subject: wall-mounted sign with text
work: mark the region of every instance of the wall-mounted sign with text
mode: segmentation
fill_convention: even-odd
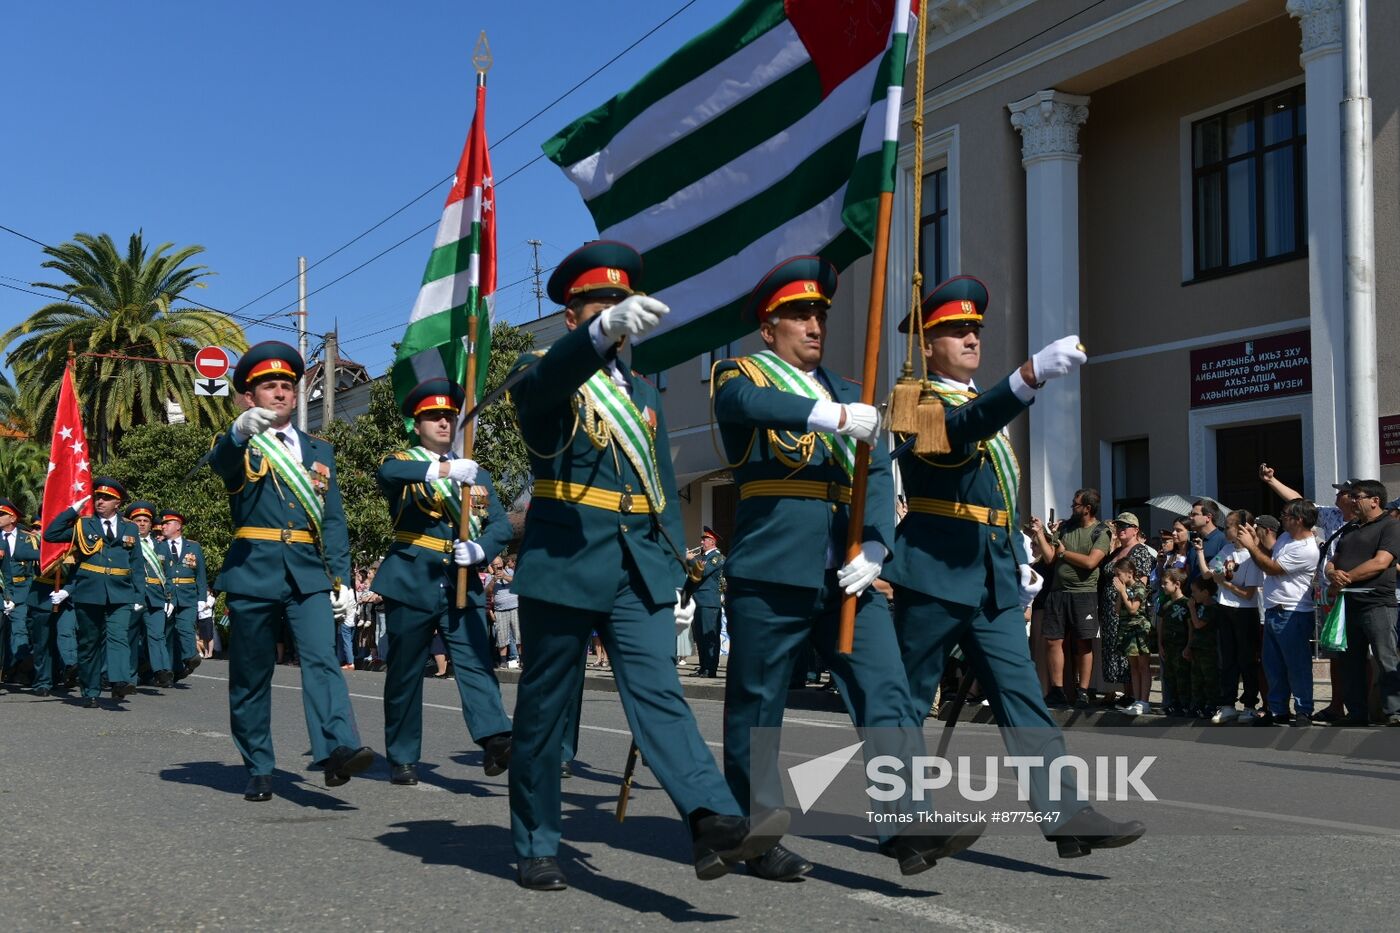
[[[1190,355],[1191,379],[1191,409],[1311,393],[1310,331],[1305,330],[1194,350]]]
[[[1384,465],[1400,464],[1400,415],[1390,415],[1379,418],[1380,436],[1380,463]]]

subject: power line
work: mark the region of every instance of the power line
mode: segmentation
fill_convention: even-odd
[[[491,144],[488,148],[494,149],[521,131],[558,104],[567,98],[692,6],[698,0],[688,0],[677,9],[607,61]],[[313,269],[341,252],[418,202],[455,176],[455,172],[437,181],[409,201],[331,252],[310,264],[308,270]],[[295,274],[240,306],[236,311],[242,311],[295,280]],[[542,153],[511,174],[517,174],[543,157]],[[267,317],[277,317],[280,311]]]

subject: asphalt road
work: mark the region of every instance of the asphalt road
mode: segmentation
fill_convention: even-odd
[[[1083,931],[1167,926],[1179,931],[1245,928],[1395,929],[1393,877],[1400,850],[1396,754],[1400,730],[1071,730],[1070,747],[1076,753],[1158,757],[1147,776],[1158,801],[1109,802],[1101,810],[1147,821],[1150,835],[1133,846],[1067,861],[1028,828],[995,828],[973,850],[907,880],[863,838],[791,839],[789,844],[819,865],[809,880],[792,884],[764,883],[739,871],[713,883],[695,880],[683,825],[647,770],[640,770],[627,821],[618,825],[612,813],[630,734],[614,693],[587,691],[577,777],[566,782],[563,863],[574,886],[564,893],[529,893],[515,886],[505,776],[484,778],[450,682],[427,681],[423,781],[416,789],[391,786],[384,762],[342,788],[327,789],[310,766],[296,668],[277,668],[273,727],[280,765],[272,803],[244,803],[245,774],[228,735],[225,666],[208,661],[183,690],[142,692],[121,711],[84,711],[66,700],[0,695],[0,923],[13,930],[462,930],[601,930],[707,923],[732,930],[895,926],[1005,933],[1068,928]],[[348,676],[365,743],[382,750],[381,675],[355,671]],[[839,746],[849,739],[840,714],[800,710],[786,723],[797,747]],[[953,754],[1001,755],[1000,738],[991,726],[965,722],[955,732]],[[691,700],[705,738],[717,752],[722,730],[720,702]]]

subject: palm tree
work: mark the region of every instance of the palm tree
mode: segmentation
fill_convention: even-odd
[[[204,247],[192,245],[171,253],[175,244],[165,243],[149,251],[139,231],[131,236],[124,257],[109,235],[75,234],[74,241],[43,249],[50,258],[41,265],[64,274],[67,282],[33,284],[63,293],[67,299],[46,305],[0,337],[0,345],[9,350],[6,361],[15,372],[21,402],[39,438],[49,432],[69,348],[80,354],[74,380],[90,431],[89,442],[100,457],[109,455],[122,432],[135,425],[166,420],[167,402],[178,402],[188,422],[212,429],[233,416],[230,400],[194,396],[191,368],[160,362],[144,362],[80,356],[91,353],[111,353],[164,360],[192,360],[200,346],[217,345],[240,351],[248,346],[242,328],[221,312],[174,305],[188,289],[204,286],[201,280],[211,274],[204,265],[186,265]]]
[[[23,411],[20,405],[17,391],[5,376],[3,372],[0,372],[0,436],[11,436],[15,434],[27,434],[27,420],[23,415]]]
[[[13,501],[25,516],[32,517],[41,506],[44,486],[47,475],[48,454],[45,448],[35,441],[6,438],[0,445],[0,477],[4,478],[4,495]]]

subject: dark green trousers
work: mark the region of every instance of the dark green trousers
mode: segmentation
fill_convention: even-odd
[[[169,645],[169,637],[171,626],[171,618],[164,613],[164,603],[153,606],[149,604],[144,612],[144,636],[148,661],[152,671],[173,671]]]
[[[133,604],[124,602],[119,604],[99,604],[75,603],[78,644],[78,665],[83,697],[96,697],[101,695],[101,681],[104,671],[111,683],[133,683],[135,678],[129,643],[130,622]]]
[[[175,608],[168,629],[168,650],[172,663],[179,666],[180,662],[199,656],[196,638],[197,606]]]
[[[1042,764],[1029,770],[1029,798],[1035,812],[1060,812],[1057,823],[1040,823],[1045,834],[1087,805],[1079,799],[1072,768],[1062,768],[1057,800],[1052,799],[1049,775],[1051,761],[1067,754],[1063,733],[1046,708],[1029,649],[1022,610],[1017,607],[999,609],[992,605],[965,607],[896,586],[894,620],[916,714],[922,717],[931,707],[950,648],[960,647],[991,707],[1010,755],[1042,758]]]
[[[358,747],[360,742],[347,689],[334,649],[335,627],[328,593],[301,594],[293,590],[281,599],[262,599],[230,594],[227,603],[230,619],[230,636],[228,645],[230,720],[233,739],[251,775],[270,775],[276,765],[271,734],[271,683],[276,661],[276,645],[284,618],[289,624],[299,653],[303,705],[314,762],[322,762],[337,746]]]
[[[700,809],[735,815],[740,811],[699,731],[682,691],[674,660],[675,632],[672,607],[651,605],[630,558],[621,572],[613,612],[608,615],[521,597],[518,604],[525,669],[518,686],[510,777],[511,824],[515,849],[520,858],[555,857],[561,833],[561,756],[567,731],[578,714],[577,700],[584,675],[586,645],[591,632],[597,630],[608,653],[624,712],[646,763],[683,817]]]
[[[701,673],[712,675],[717,674],[721,645],[721,607],[717,605],[702,605],[697,602],[695,617],[692,627],[698,658],[698,669]]]
[[[452,662],[466,725],[473,741],[480,744],[492,736],[511,732],[511,724],[502,701],[493,663],[495,651],[482,608],[457,609],[454,595],[443,589],[439,606],[427,611],[385,598],[388,656],[384,687],[385,753],[391,764],[417,764],[421,751],[423,674],[434,632],[440,631]]]
[[[869,589],[858,600],[853,652],[845,656],[836,651],[841,597],[834,570],[827,573],[824,587],[815,589],[729,578],[726,597],[730,642],[726,680],[724,746],[725,773],[731,789],[746,812],[784,806],[775,741],[756,741],[750,729],[781,729],[793,666],[809,639],[831,671],[853,724],[880,730],[867,736],[862,751],[867,759],[890,754],[906,762],[924,754],[920,717],[914,714],[885,597]],[[928,808],[905,800],[886,809],[906,812]],[[881,823],[881,839],[893,836],[900,824]]]

